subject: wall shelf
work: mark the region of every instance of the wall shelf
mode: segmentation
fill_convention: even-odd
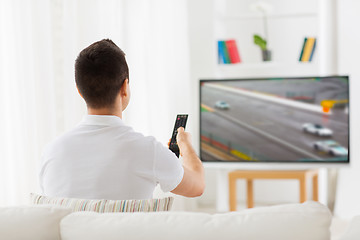
[[[320,42],[318,42],[312,62],[298,62],[299,57],[305,37],[316,37],[319,41],[321,21],[320,20],[320,9],[317,1],[307,0],[299,6],[290,3],[286,0],[268,0],[266,3],[272,6],[272,11],[269,12],[267,18],[268,34],[267,38],[268,46],[272,53],[272,61],[268,62],[261,62],[261,51],[253,42],[254,33],[264,36],[264,26],[263,15],[259,12],[252,11],[249,6],[254,3],[250,0],[239,1],[233,0],[215,0],[215,5],[213,15],[213,24],[212,28],[214,45],[212,54],[214,59],[213,63],[214,75],[218,78],[266,77],[287,76],[291,77],[300,76],[313,76],[320,75]],[[217,40],[235,39],[236,41],[242,63],[238,64],[218,64],[217,59]]]
[[[258,14],[230,15],[225,15],[219,14],[215,17],[220,21],[241,21],[254,20],[258,20],[263,18],[263,16]],[[317,14],[313,13],[300,13],[296,14],[271,14],[266,17],[269,19],[278,19],[297,18],[307,18],[311,17],[313,18],[317,17]]]
[[[262,62],[260,63],[251,63],[229,64],[219,64],[217,67],[217,77],[224,78],[254,77],[275,77],[282,76],[286,77],[303,76],[314,76],[318,75],[319,65],[315,62],[296,62],[292,63],[274,62]]]

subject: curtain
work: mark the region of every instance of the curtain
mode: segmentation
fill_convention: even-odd
[[[86,105],[77,92],[74,79],[74,63],[78,53],[93,42],[109,37],[126,53],[129,66],[130,76],[131,99],[128,107],[123,114],[125,122],[146,135],[152,135],[165,144],[170,137],[176,112],[191,112],[193,104],[189,95],[190,90],[187,18],[187,1],[176,0],[172,1],[160,0],[54,0],[50,1],[40,0],[0,0],[0,107],[1,111],[0,126],[0,205],[12,205],[28,203],[29,192],[38,192],[38,173],[42,150],[46,144],[57,136],[74,127],[86,112]]]
[[[33,1],[1,1],[0,6],[0,95],[1,98],[0,105],[1,112],[0,123],[0,204],[10,204],[23,203],[28,197],[29,191],[36,188],[37,170],[37,165],[41,152],[41,147],[55,135],[56,130],[55,99],[53,94],[55,86],[52,61],[53,60],[51,26],[51,17],[48,11],[41,11],[49,8],[49,4],[44,1],[41,7]]]

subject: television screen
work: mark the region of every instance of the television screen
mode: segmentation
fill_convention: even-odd
[[[305,162],[349,163],[349,80],[347,76],[331,76],[329,77],[309,77],[285,78],[200,80],[200,157],[203,162]]]

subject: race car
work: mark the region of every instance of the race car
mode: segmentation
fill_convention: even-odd
[[[229,109],[230,107],[228,103],[224,101],[218,101],[215,103],[215,107],[221,109]]]
[[[323,137],[328,137],[333,135],[333,131],[330,129],[323,126],[319,124],[308,123],[304,123],[302,127],[303,131],[309,133],[317,135]]]
[[[335,141],[331,140],[327,140],[325,141],[318,141],[313,144],[314,149],[317,150],[325,152],[332,156],[347,156],[348,154],[348,149],[345,148]]]

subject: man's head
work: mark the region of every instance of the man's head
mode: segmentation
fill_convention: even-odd
[[[75,78],[77,87],[80,93],[86,102],[88,107],[93,109],[112,108],[116,107],[116,102],[120,93],[120,97],[127,90],[124,85],[128,86],[129,72],[124,52],[114,43],[108,39],[102,40],[92,44],[80,52],[75,63]],[[122,111],[126,108],[129,99],[127,98],[125,103],[121,103],[124,105]]]

